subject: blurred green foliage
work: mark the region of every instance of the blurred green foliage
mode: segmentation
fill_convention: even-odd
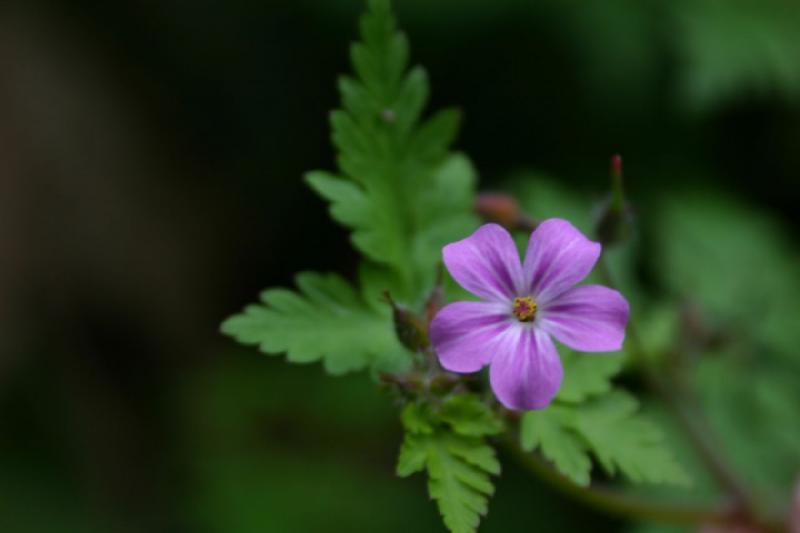
[[[765,501],[781,507],[800,469],[800,425],[793,422],[800,404],[800,356],[797,350],[800,319],[800,271],[796,250],[789,244],[784,228],[769,216],[722,195],[706,196],[696,193],[665,199],[658,222],[658,242],[662,243],[657,263],[671,297],[683,300],[698,308],[688,325],[709,339],[699,346],[684,346],[690,370],[712,430],[720,437],[720,453],[729,456],[748,484],[759,492]]]

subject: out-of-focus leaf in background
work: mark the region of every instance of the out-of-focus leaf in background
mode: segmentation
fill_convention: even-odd
[[[800,255],[791,245],[783,227],[774,219],[724,195],[690,191],[664,198],[657,220],[658,232],[655,238],[660,245],[659,253],[653,258],[671,294],[701,306],[703,317],[733,336],[732,342],[734,351],[738,346],[763,365],[769,365],[772,357],[784,357],[791,364],[800,365],[797,347],[800,343],[800,329],[792,326],[800,323],[800,303],[796,296],[800,291]],[[751,353],[755,347],[759,353]]]
[[[800,96],[800,66],[796,59],[800,51],[800,13],[795,2],[788,0],[768,0],[756,2],[737,0],[722,2],[715,0],[688,0],[669,3],[671,12],[675,18],[676,26],[672,37],[682,63],[679,89],[688,104],[696,108],[707,110],[739,98],[754,96],[764,99],[776,96],[796,102]]]
[[[800,404],[800,354],[797,350],[800,319],[800,268],[796,249],[790,245],[782,225],[771,217],[724,195],[679,194],[665,200],[658,218],[658,242],[663,243],[654,262],[671,296],[698,306],[699,312],[693,316],[701,328],[716,330],[716,346],[688,354],[694,385],[706,409],[711,427],[720,437],[720,453],[729,455],[746,480],[767,502],[783,502],[800,468],[800,425],[791,422]]]

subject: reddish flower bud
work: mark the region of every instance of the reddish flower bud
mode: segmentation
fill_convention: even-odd
[[[521,212],[519,204],[514,198],[509,195],[500,193],[483,193],[478,196],[475,207],[475,210],[480,217],[487,221],[498,223],[506,227],[514,227],[521,217]]]
[[[611,157],[610,168],[612,175],[621,175],[622,171],[622,158],[620,154],[616,154]]]
[[[394,326],[397,337],[404,346],[415,352],[425,350],[429,345],[427,326],[417,315],[405,308],[396,304],[387,291],[385,294],[386,301],[392,306]]]
[[[632,221],[632,213],[625,201],[622,179],[622,158],[618,154],[612,156],[610,162],[611,188],[611,196],[599,207],[595,231],[600,242],[605,245],[623,241],[630,237],[630,228]]]

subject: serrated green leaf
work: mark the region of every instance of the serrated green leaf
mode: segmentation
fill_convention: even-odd
[[[588,452],[592,453],[610,476],[619,472],[635,483],[671,484],[684,486],[690,483],[689,477],[676,460],[657,426],[638,413],[638,404],[632,396],[620,390],[614,390],[583,403],[575,404],[555,404],[544,410],[528,412],[523,416],[521,430],[521,446],[526,450],[540,449],[545,457],[552,461],[559,471],[580,485],[588,485],[591,465]]]
[[[431,286],[443,246],[466,235],[478,225],[472,211],[475,182],[474,171],[464,156],[452,156],[447,152],[458,131],[459,113],[453,110],[442,111],[425,120],[420,119],[430,94],[425,71],[418,67],[408,70],[408,45],[404,36],[396,31],[394,19],[387,2],[375,1],[361,21],[361,42],[352,45],[351,57],[356,77],[344,77],[338,82],[344,109],[331,113],[332,140],[338,151],[338,176],[323,172],[308,172],[306,178],[311,187],[331,203],[331,214],[334,219],[352,230],[352,244],[370,260],[393,271],[391,289],[395,298],[408,304],[417,304]]]
[[[411,403],[404,408],[401,414],[401,420],[406,431],[411,433],[432,434],[435,428],[435,423],[429,406],[423,404]]]
[[[467,533],[476,531],[481,517],[486,514],[488,497],[495,492],[489,474],[499,474],[500,466],[493,449],[480,439],[456,434],[441,428],[432,434],[407,433],[401,448],[397,470],[398,475],[405,477],[426,467],[429,477],[428,486],[429,494],[437,503],[445,524],[452,533]]]
[[[602,466],[608,473],[613,475],[619,470],[634,482],[667,483],[687,486],[690,482],[688,475],[677,462],[671,452],[664,444],[663,435],[656,425],[636,413],[638,405],[633,396],[621,391],[615,391],[590,402],[576,411],[571,422],[573,429],[583,437]]]
[[[406,477],[414,473],[419,472],[425,469],[428,456],[428,450],[426,444],[427,434],[408,433],[405,438],[400,450],[396,471],[398,476],[402,477]]]
[[[477,395],[467,394],[452,396],[444,401],[439,415],[440,419],[450,425],[454,432],[462,435],[479,437],[489,435],[497,435],[505,428],[502,421]]]
[[[474,467],[490,474],[496,475],[500,474],[501,467],[493,448],[480,439],[466,437],[462,435],[452,434],[451,438],[447,441],[448,450],[454,455],[459,457]],[[481,475],[479,481],[476,475],[475,481],[470,483],[476,488],[487,494],[493,494],[493,488],[491,483],[488,478]]]
[[[526,412],[523,416],[520,429],[521,443],[524,450],[529,451],[540,449],[543,455],[552,462],[559,471],[579,485],[588,486],[590,479],[591,461],[585,445],[574,432],[568,430],[568,419],[575,415],[570,409],[558,406],[553,406],[544,410]]]
[[[262,303],[248,306],[243,312],[228,319],[222,324],[222,331],[242,343],[257,345],[264,352],[270,354],[286,353],[290,362],[304,363],[322,360],[327,371],[335,375],[370,367],[385,370],[407,367],[411,357],[397,340],[388,317],[378,313],[366,304],[360,294],[342,278],[333,274],[300,273],[296,278],[299,292],[282,289],[268,289],[261,294]]]
[[[488,497],[494,490],[489,476],[500,474],[500,465],[492,447],[485,442],[483,437],[501,432],[503,428],[502,422],[480,398],[473,394],[448,396],[438,408],[424,403],[412,403],[406,406],[401,416],[406,433],[398,460],[397,474],[404,477],[427,468],[429,479],[428,487],[430,496],[436,500],[446,525],[452,532],[473,532],[477,527],[481,516],[486,513]]]
[[[577,353],[571,350],[562,349],[560,354],[564,368],[564,377],[562,385],[557,395],[559,401],[574,403],[581,402],[592,396],[605,393],[611,390],[612,385],[610,380],[620,371],[624,358],[624,353],[596,354]]]

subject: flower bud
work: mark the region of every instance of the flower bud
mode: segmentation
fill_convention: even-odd
[[[624,241],[629,238],[632,222],[632,213],[625,201],[622,179],[622,159],[620,155],[615,155],[611,157],[610,170],[612,187],[611,196],[605,200],[599,209],[595,230],[596,235],[602,244],[606,245]]]
[[[412,351],[417,352],[427,349],[430,344],[426,325],[416,314],[396,304],[387,291],[385,295],[387,301],[392,308],[394,325],[396,334],[401,343]]]
[[[507,227],[514,227],[521,217],[521,211],[518,202],[510,195],[498,193],[483,193],[478,196],[475,206],[475,210],[478,215],[486,221],[495,222]]]

